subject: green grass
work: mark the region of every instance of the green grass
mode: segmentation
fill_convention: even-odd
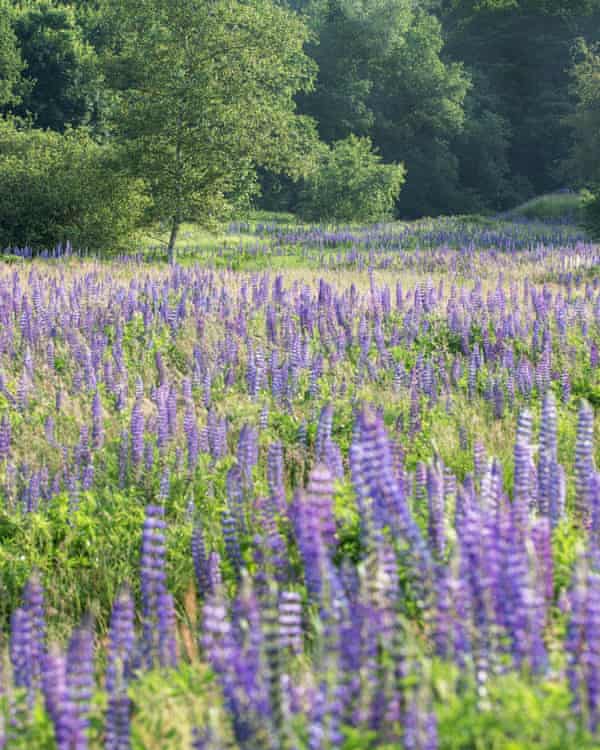
[[[579,224],[583,217],[583,199],[581,193],[553,193],[535,197],[508,212],[508,217],[515,219],[526,219],[535,221],[560,223],[567,222]]]

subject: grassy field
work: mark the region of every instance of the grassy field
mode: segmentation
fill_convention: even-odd
[[[579,224],[583,218],[583,199],[581,194],[572,192],[566,193],[555,193],[536,197],[522,204],[508,212],[507,218],[516,220],[521,219],[550,223],[556,223]]]

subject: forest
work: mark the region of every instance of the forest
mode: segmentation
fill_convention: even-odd
[[[153,0],[54,2],[2,2],[0,35],[0,171],[5,190],[0,198],[0,245],[48,247],[67,241],[94,250],[115,248],[140,227],[159,222],[170,229],[169,247],[173,249],[182,221],[194,221],[208,227],[249,207],[292,212],[310,221],[348,222],[456,214],[498,214],[539,195],[585,190],[589,224],[598,226],[598,204],[593,199],[600,177],[599,75],[600,5],[596,0],[325,0],[208,2]],[[340,196],[340,184],[353,189]]]

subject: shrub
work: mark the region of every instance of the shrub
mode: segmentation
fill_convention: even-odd
[[[381,220],[391,216],[405,178],[405,170],[403,164],[383,164],[380,156],[373,150],[370,138],[351,137],[335,143],[332,147],[324,147],[318,167],[306,180],[300,196],[300,213],[303,218],[316,221],[345,222],[371,222]]]
[[[600,185],[594,194],[586,193],[584,206],[585,212],[585,224],[594,239],[600,239]]]
[[[114,153],[109,147],[97,144],[84,129],[69,130],[63,135],[50,131],[37,130],[10,120],[2,120],[0,127],[0,247],[30,247],[35,250],[49,249],[68,241],[76,248],[94,251],[121,249],[141,222],[146,204],[141,183],[134,182],[121,171]]]

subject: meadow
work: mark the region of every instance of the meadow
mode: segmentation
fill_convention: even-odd
[[[465,217],[348,227],[296,224],[291,216],[259,214],[230,225],[219,238],[183,226],[177,265],[167,266],[159,236],[110,261],[62,249],[33,258],[28,250],[4,252],[0,268],[0,602],[3,642],[0,687],[0,747],[48,750],[268,749],[545,750],[600,748],[600,480],[596,409],[600,407],[600,248],[567,221],[545,224],[524,213],[514,221]]]

